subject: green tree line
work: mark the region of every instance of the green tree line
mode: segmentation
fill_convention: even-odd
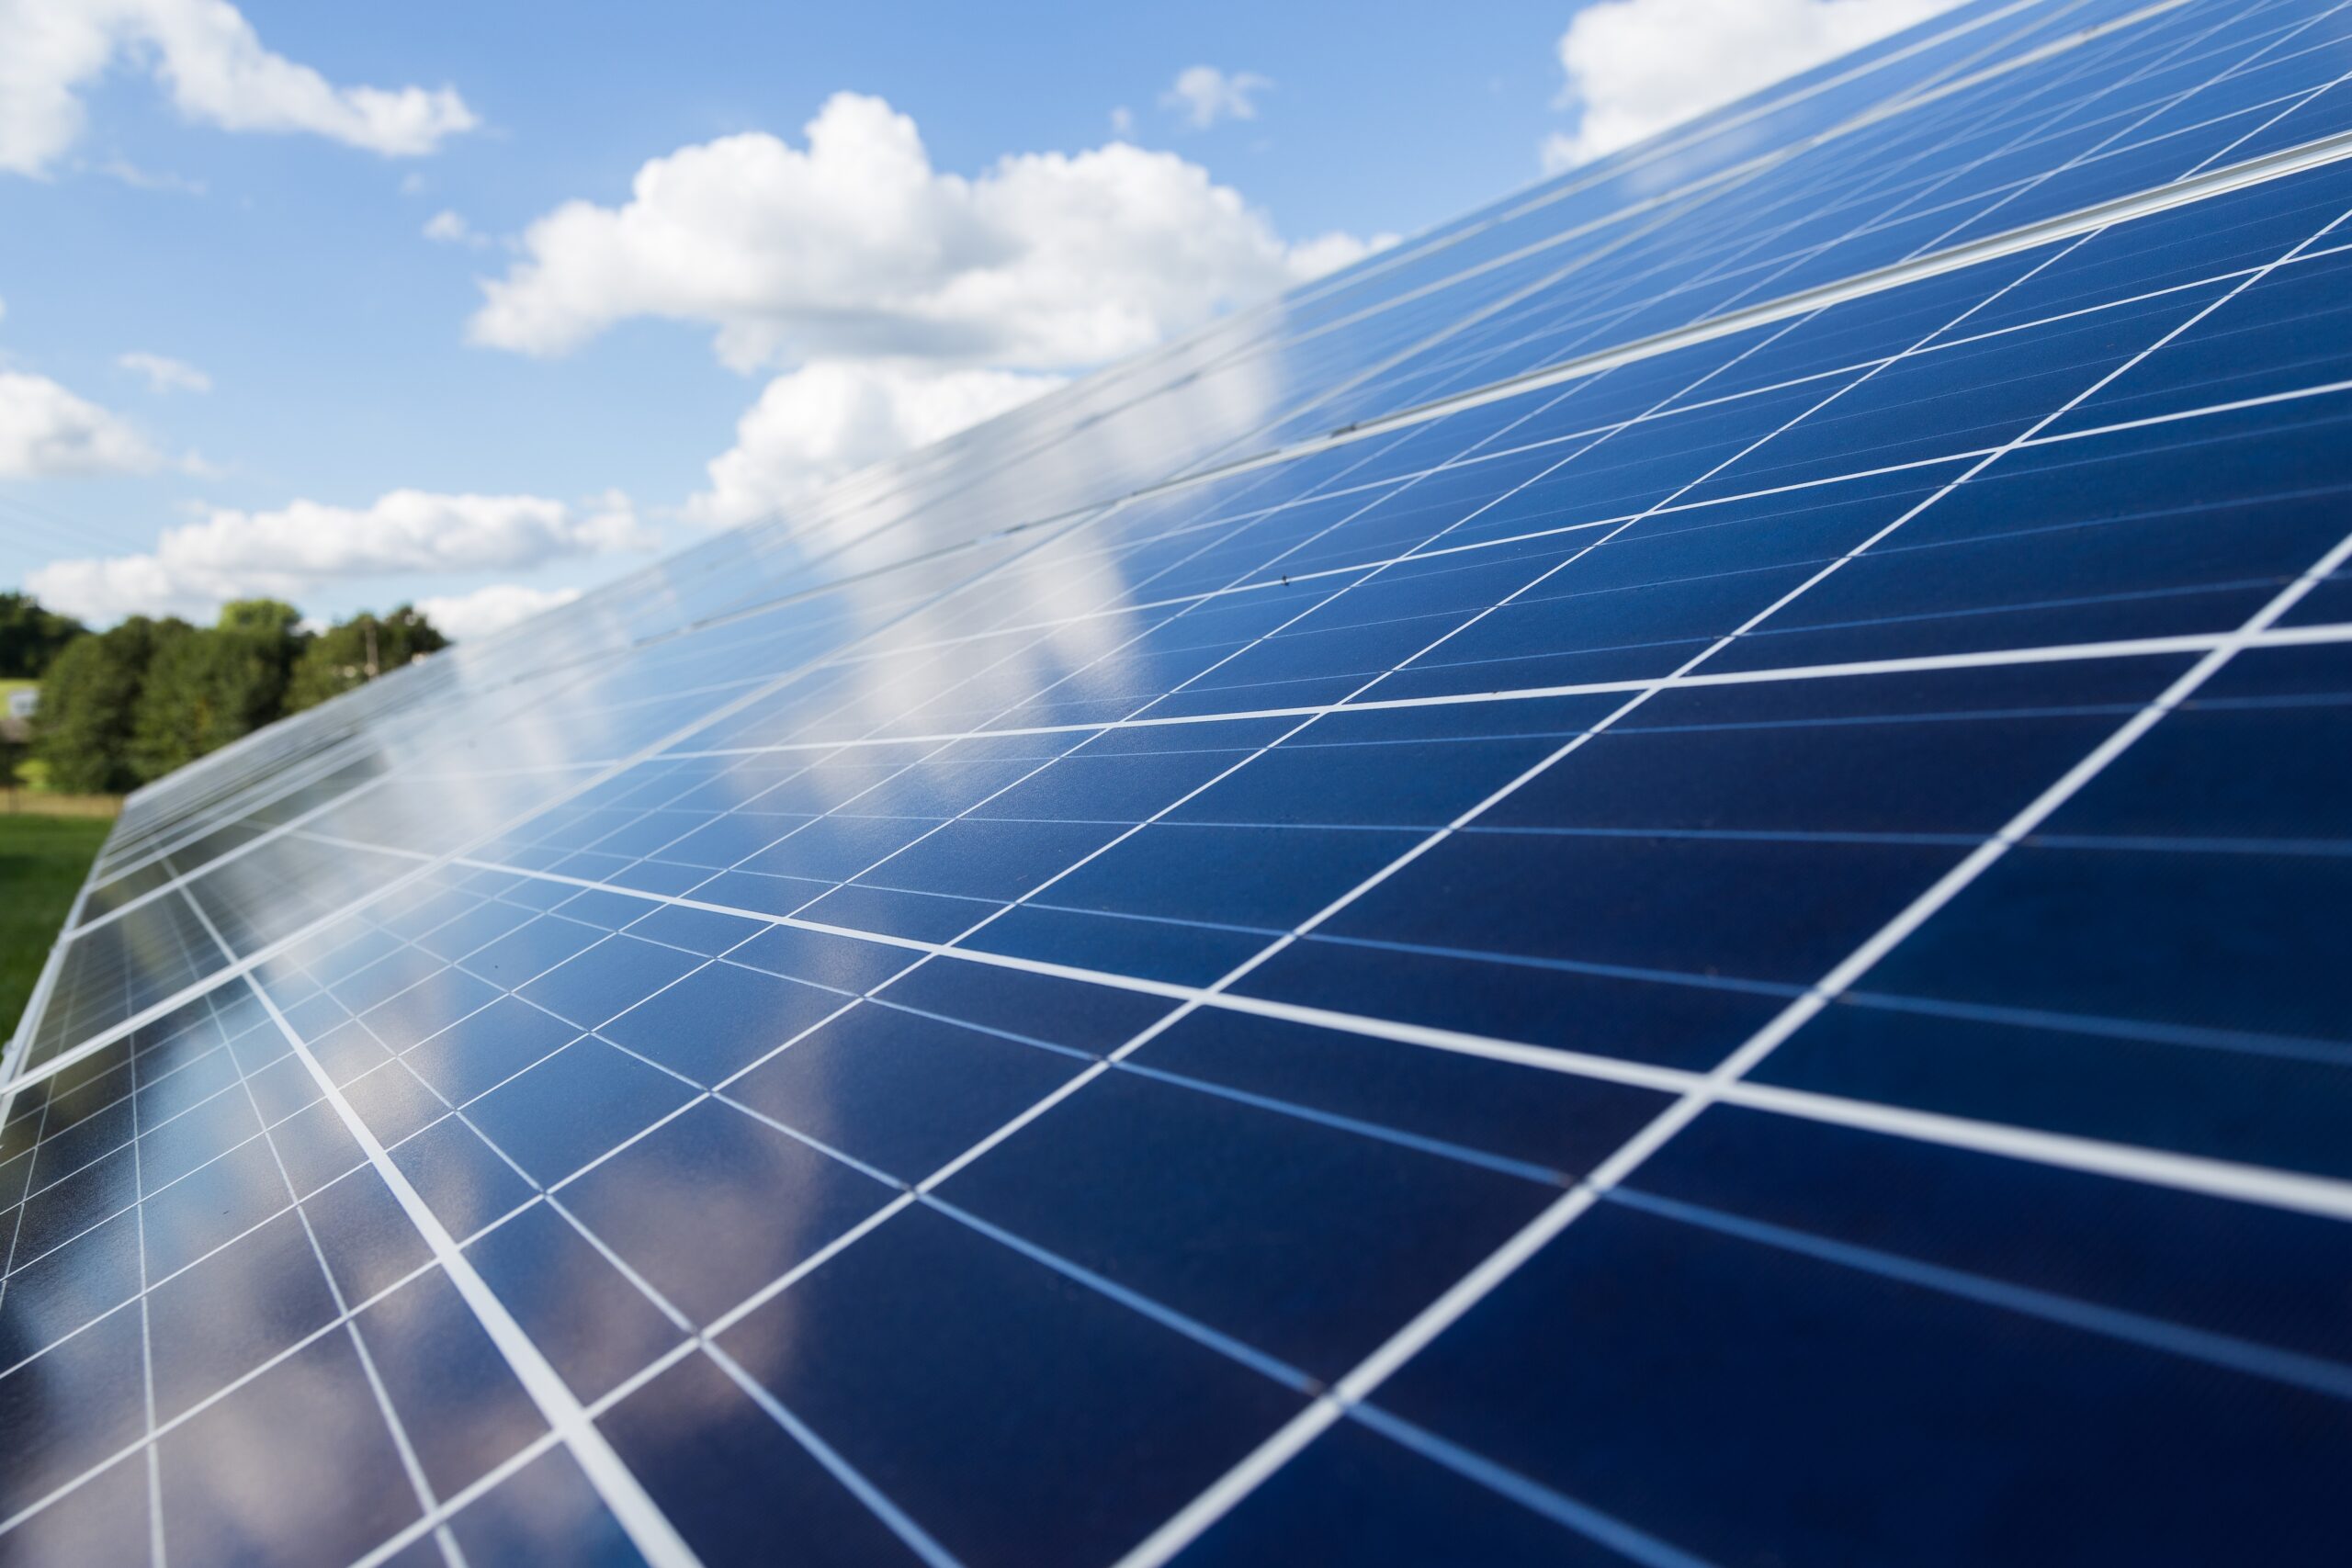
[[[213,626],[199,627],[176,617],[134,616],[97,633],[43,610],[25,594],[0,594],[0,675],[39,678],[42,687],[34,723],[33,757],[46,764],[48,787],[73,793],[118,793],[159,777],[281,716],[306,709],[448,643],[421,613],[404,605],[382,616],[364,613],[319,633],[306,632],[293,605],[264,598],[226,604]]]
[[[0,592],[0,679],[38,679],[62,648],[87,630],[79,621],[50,611],[30,596],[17,592]]]

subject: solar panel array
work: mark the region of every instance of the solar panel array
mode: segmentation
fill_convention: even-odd
[[[2352,1441],[2352,999],[2342,953],[2352,874],[2352,10],[2316,0],[1984,0],[1073,387],[504,635],[421,664],[202,761],[129,803],[16,1039],[0,1155],[0,1551],[51,1561],[1102,1563],[2337,1562]]]

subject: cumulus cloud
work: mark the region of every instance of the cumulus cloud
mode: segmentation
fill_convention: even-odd
[[[207,373],[185,362],[156,354],[134,351],[118,356],[117,366],[141,376],[147,381],[150,390],[159,394],[175,391],[208,392],[212,389],[211,379]]]
[[[78,139],[85,125],[84,94],[114,64],[152,73],[187,118],[230,131],[308,132],[389,156],[422,155],[480,122],[457,92],[449,87],[336,85],[312,69],[269,51],[236,7],[223,0],[0,0],[0,169],[35,175],[48,173]]]
[[[442,209],[426,221],[422,230],[424,237],[437,243],[455,244],[479,248],[490,244],[489,238],[475,231],[463,216],[452,209]]]
[[[137,432],[114,414],[81,398],[51,379],[29,373],[0,371],[0,479],[35,479],[91,476],[151,470],[160,465],[160,457]]]
[[[435,627],[458,643],[485,637],[581,597],[578,588],[539,589],[519,584],[503,583],[490,585],[461,594],[424,597],[415,605]]]
[[[132,188],[151,192],[201,197],[208,193],[206,182],[168,172],[144,169],[123,159],[116,158],[97,165],[97,173]]]
[[[1587,162],[1945,10],[1954,0],[1602,0],[1577,12],[1556,47],[1566,82],[1561,98],[1577,115],[1574,130],[1549,137],[1542,149],[1547,173]]]
[[[475,342],[536,355],[563,354],[626,318],[656,317],[714,326],[720,356],[740,370],[832,359],[899,359],[1039,370],[1093,365],[1149,345],[1238,301],[1265,296],[1325,266],[1353,243],[1332,238],[1290,246],[1236,193],[1182,158],[1116,142],[1085,152],[1009,155],[970,179],[933,168],[913,121],[876,97],[836,94],[807,126],[805,148],[766,133],[745,133],[681,149],[640,167],[622,206],[571,201],[529,226],[515,265],[484,286],[487,298],[468,328]]]
[[[735,446],[708,465],[710,489],[690,500],[685,512],[694,520],[717,525],[741,524],[786,506],[847,473],[967,428],[1063,383],[1059,375],[981,369],[938,370],[900,365],[822,362],[777,377],[739,423]]]
[[[229,599],[261,594],[295,599],[323,581],[392,575],[525,570],[560,558],[648,547],[655,542],[623,494],[606,493],[578,506],[530,495],[441,494],[408,490],[390,492],[367,508],[349,508],[300,500],[276,511],[212,510],[199,521],[165,530],[152,553],[55,562],[29,573],[28,586],[45,602],[87,619],[105,620],[135,612],[205,613]]]
[[[835,95],[807,125],[802,143],[755,132],[688,146],[643,164],[622,204],[567,203],[529,226],[505,275],[489,281],[468,333],[476,343],[543,356],[566,353],[625,319],[651,317],[711,328],[719,358],[737,370],[778,372],[739,423],[734,445],[708,465],[709,486],[684,505],[688,519],[716,525],[741,523],[786,506],[843,474],[955,433],[1062,383],[1071,374],[1158,344],[1228,309],[1351,263],[1379,244],[1340,232],[1294,243],[1195,164],[1118,141],[1088,152],[1007,155],[971,177],[935,169],[914,123],[878,97]]]
[[[1160,97],[1161,106],[1179,112],[1194,129],[1206,129],[1224,119],[1252,119],[1257,116],[1253,96],[1275,85],[1266,77],[1247,71],[1229,73],[1204,63],[1182,70]]]

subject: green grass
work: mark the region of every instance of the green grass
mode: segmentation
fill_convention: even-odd
[[[13,1033],[19,1013],[31,994],[49,950],[96,855],[113,824],[103,818],[0,813],[0,1042]]]

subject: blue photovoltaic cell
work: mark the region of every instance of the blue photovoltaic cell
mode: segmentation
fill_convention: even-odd
[[[130,800],[12,1045],[0,1135],[0,1543],[41,1561],[1120,1563],[2335,1562],[2352,1441],[2352,998],[2338,950],[2352,885],[2352,12],[2316,1],[1981,0],[849,482],[504,635],[436,657],[207,759]]]

